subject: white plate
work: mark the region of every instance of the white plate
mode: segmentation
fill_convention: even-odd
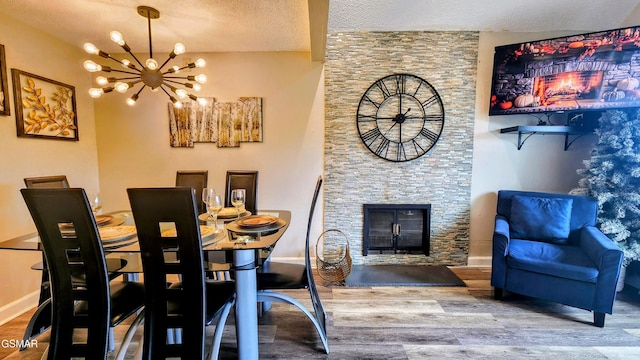
[[[219,212],[218,216],[218,219],[221,220],[237,219],[237,212],[235,208],[233,208],[233,212],[231,215],[225,216],[221,216]],[[203,221],[207,221],[208,217],[208,213],[203,213],[198,216],[199,220],[205,222]],[[244,210],[245,211],[241,211],[240,216],[241,217],[243,217],[251,215],[251,212]]]
[[[218,214],[218,218],[222,219],[237,218],[238,210],[234,207],[226,207],[228,208],[223,208]],[[241,207],[240,212],[240,217],[251,215],[251,212]]]
[[[270,232],[275,231],[287,225],[287,223],[285,220],[278,218],[276,222],[272,224],[266,226],[260,227],[250,228],[239,226],[236,221],[230,223],[226,225],[227,230],[240,234],[256,234]]]
[[[266,215],[254,215],[246,217],[237,220],[236,222],[239,226],[243,227],[252,228],[256,228],[268,226],[273,224],[277,222],[278,218],[274,216]]]
[[[136,235],[136,226],[109,226],[99,228],[100,237],[103,242],[112,242],[121,241],[127,239]]]
[[[210,226],[200,225],[201,238],[206,238],[215,234],[216,233],[216,229],[214,227]],[[169,229],[162,232],[162,236],[167,237],[175,237],[176,235],[176,230],[174,229]]]

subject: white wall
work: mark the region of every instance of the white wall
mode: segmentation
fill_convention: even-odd
[[[90,83],[90,77],[82,68],[82,50],[75,46],[61,41],[12,19],[0,13],[0,43],[5,46],[7,74],[9,79],[9,97],[11,116],[0,117],[0,153],[2,157],[0,175],[0,241],[35,231],[33,223],[19,191],[24,186],[23,177],[65,174],[72,186],[98,189],[98,173],[93,102],[85,91]],[[26,138],[17,138],[16,133],[15,109],[11,75],[11,68],[16,68],[76,87],[76,101],[78,120],[79,142]],[[2,274],[2,291],[0,291],[0,320],[15,313],[7,304],[15,300],[32,294],[39,286],[40,272],[30,270],[30,266],[41,259],[39,253],[34,253],[0,250],[0,274]],[[30,300],[32,307],[36,303]]]
[[[275,248],[273,257],[303,257],[308,211],[317,177],[322,173],[323,152],[323,65],[309,61],[309,54],[304,52],[282,52],[278,53],[227,53],[185,54],[193,59],[204,57],[208,66],[192,74],[205,73],[209,79],[199,94],[221,101],[236,101],[238,97],[247,96],[261,97],[263,102],[263,143],[243,143],[237,148],[219,148],[213,143],[196,143],[193,148],[171,148],[169,142],[168,98],[163,92],[154,93],[144,90],[134,108],[125,105],[124,100],[130,95],[108,94],[95,101],[100,179],[105,211],[130,208],[125,190],[129,187],[174,186],[176,170],[203,169],[209,172],[209,186],[213,186],[219,193],[224,194],[225,176],[227,170],[258,170],[258,207],[262,209],[287,209],[292,211],[292,221],[285,235]],[[314,234],[320,234],[321,217],[317,215]]]
[[[544,115],[532,116],[528,115],[488,116],[494,51],[495,46],[568,35],[572,33],[489,33],[485,32],[480,34],[478,61],[478,74],[476,92],[476,115],[474,135],[474,155],[471,193],[470,262],[487,261],[487,257],[491,255],[491,240],[493,229],[493,221],[496,211],[497,191],[503,189],[542,191],[566,193],[578,184],[576,170],[583,167],[582,161],[588,157],[595,140],[593,135],[576,140],[568,151],[564,151],[564,137],[557,135],[534,135],[526,141],[521,150],[517,150],[517,135],[500,133],[501,128],[522,125],[536,125],[538,118],[547,119]],[[564,119],[555,115],[550,121],[556,121],[563,125]]]

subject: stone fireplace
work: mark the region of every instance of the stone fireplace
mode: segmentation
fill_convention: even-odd
[[[475,32],[342,32],[328,34],[325,67],[325,90],[324,207],[323,229],[339,229],[348,236],[353,263],[357,265],[390,264],[403,264],[466,265],[469,247],[470,200],[478,41],[480,36]],[[387,161],[379,158],[365,147],[358,135],[356,120],[357,107],[362,95],[372,83],[381,78],[396,73],[408,73],[417,75],[429,82],[439,92],[444,105],[445,117],[442,135],[432,150],[416,160],[399,163]],[[419,243],[414,243],[415,237],[409,237],[410,243],[401,243],[399,249],[385,233],[376,246],[385,250],[368,250],[365,257],[364,238],[364,204],[430,204],[431,212],[427,253],[425,253],[421,236]],[[408,223],[400,222],[401,232],[413,230]],[[393,225],[389,222],[383,231],[392,233]]]

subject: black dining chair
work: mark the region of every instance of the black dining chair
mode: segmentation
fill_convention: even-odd
[[[179,170],[176,173],[175,187],[181,187],[183,186],[188,187],[192,187],[195,191],[195,196],[197,205],[198,213],[203,213],[207,211],[206,206],[203,201],[202,197],[203,189],[208,187],[208,170]]]
[[[45,258],[44,253],[42,255],[42,261],[32,265],[31,269],[41,271],[41,279],[38,306],[27,325],[23,339],[25,341],[40,334],[51,325],[51,313],[50,300],[51,296],[50,287],[50,281]],[[23,179],[27,188],[69,188],[69,183],[66,175],[55,175],[53,176],[29,177]]]
[[[225,198],[225,207],[232,207],[231,200],[231,192],[235,189],[245,189],[245,209],[255,215],[257,212],[257,195],[258,171],[245,171],[234,170],[230,171],[227,171],[226,175]]]
[[[26,340],[35,337],[43,332],[51,326],[51,302],[50,279],[44,253],[42,255],[42,261],[30,266],[34,270],[41,271],[41,281],[38,306],[27,325],[23,338],[23,344],[27,343]],[[23,179],[27,188],[69,188],[69,183],[66,175],[54,175],[52,176],[29,177]],[[121,268],[120,259],[107,259],[107,266],[111,280],[121,275],[116,271]],[[111,331],[109,346],[109,350],[114,350],[115,344],[113,341],[113,331]]]
[[[206,279],[200,229],[194,195],[189,188],[139,188],[127,190],[137,230],[142,259],[144,283],[146,291],[145,304],[145,320],[143,346],[143,359],[163,359],[169,357],[180,357],[184,359],[204,359],[205,325],[212,324],[219,315],[214,335],[210,358],[217,358],[222,337],[224,325],[235,299],[235,283],[231,281],[216,281]],[[176,329],[181,330],[181,340],[172,343],[167,334]]]
[[[312,271],[310,256],[310,235],[313,216],[323,181],[322,175],[317,181],[311,204],[308,221],[305,245],[305,265],[278,262],[274,262],[267,259],[259,269],[257,274],[258,292],[258,301],[267,302],[271,301],[288,303],[297,307],[312,321],[320,337],[324,347],[325,352],[329,355],[329,349],[326,328],[327,316],[317,291]],[[300,302],[289,296],[273,290],[284,290],[287,289],[308,289],[315,314],[311,314]]]
[[[111,329],[133,315],[139,313],[124,338],[131,339],[131,332],[135,330],[142,320],[142,309],[144,301],[144,285],[133,282],[120,282],[110,283],[109,273],[99,232],[86,195],[83,189],[62,188],[54,189],[22,189],[21,192],[38,231],[49,271],[52,309],[50,342],[45,354],[48,359],[69,359],[73,357],[83,357],[89,359],[106,359]],[[129,340],[123,341],[116,357],[121,359],[129,344]],[[87,334],[85,339],[77,337],[77,329],[86,329]],[[127,264],[122,260],[121,267]]]

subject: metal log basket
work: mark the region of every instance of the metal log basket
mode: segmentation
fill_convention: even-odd
[[[320,235],[316,243],[316,261],[318,274],[323,279],[332,283],[343,283],[350,274],[352,267],[352,259],[350,254],[348,237],[342,231],[335,229],[328,229]]]

